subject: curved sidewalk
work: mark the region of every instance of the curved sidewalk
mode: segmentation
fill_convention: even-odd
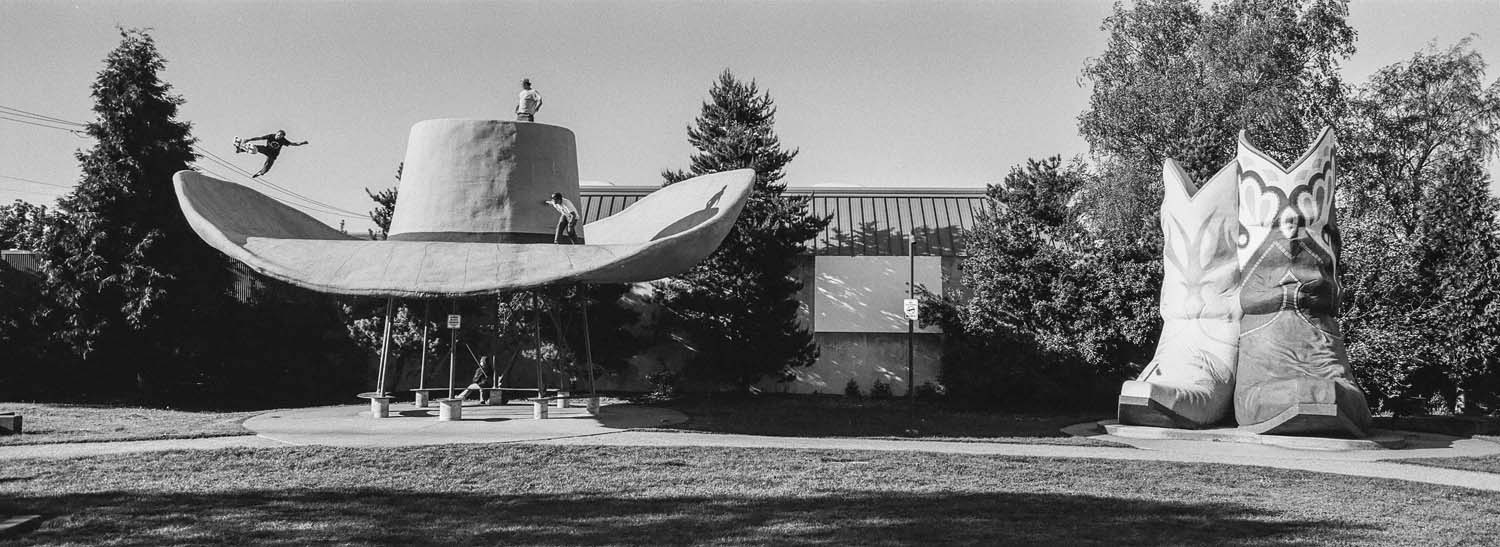
[[[596,418],[581,408],[550,408],[548,420],[532,420],[530,405],[464,406],[464,421],[441,422],[436,419],[436,409],[417,409],[405,404],[392,406],[391,418],[372,419],[364,405],[274,411],[248,419],[245,424],[256,436],[150,441],[0,446],[0,459],[29,458],[58,458],[162,450],[303,445],[379,447],[482,443],[524,443],[602,446],[677,446],[928,452],[1044,458],[1086,458],[1257,466],[1345,475],[1382,478],[1500,491],[1500,475],[1400,463],[1401,459],[1500,455],[1500,442],[1407,432],[1410,448],[1390,450],[1315,451],[1221,442],[1134,439],[1108,435],[1091,423],[1068,428],[1071,433],[1130,446],[1112,447],[911,440],[901,439],[776,437],[656,430],[686,420],[686,416],[672,410],[628,405],[606,406]]]

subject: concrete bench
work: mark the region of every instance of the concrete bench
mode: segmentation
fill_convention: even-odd
[[[0,413],[0,435],[22,434],[22,427],[23,417],[12,412]]]
[[[370,401],[372,418],[387,418],[389,415],[389,406],[394,397],[388,393],[369,392],[365,392],[357,395],[360,398],[368,399]]]
[[[566,392],[562,392],[558,395],[545,397],[534,397],[525,400],[533,405],[533,419],[546,419],[548,414],[548,403],[554,403],[557,408],[568,408],[570,401],[577,399],[588,399],[587,407],[589,414],[597,414],[599,406],[597,395],[571,395]]]
[[[481,387],[479,388],[481,401],[490,401],[495,393],[500,393],[501,405],[506,401],[505,392],[526,392],[535,393],[539,390],[534,388],[500,387]],[[434,391],[446,395],[450,387],[434,387],[432,388],[415,388],[408,390],[414,393],[416,406],[425,409]],[[558,393],[557,388],[547,388],[543,393]],[[463,391],[468,388],[453,388],[455,394]]]

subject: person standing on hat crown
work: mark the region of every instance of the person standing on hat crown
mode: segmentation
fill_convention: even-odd
[[[560,216],[554,238],[554,244],[561,244],[564,236],[568,236],[570,244],[577,244],[576,237],[576,228],[579,216],[578,211],[571,201],[563,197],[561,193],[553,193],[550,199],[542,202],[551,206],[559,212]]]
[[[521,82],[522,89],[518,96],[518,103],[516,111],[517,120],[520,121],[530,122],[534,121],[534,115],[542,107],[542,99],[540,93],[533,89],[530,79],[523,79]]]

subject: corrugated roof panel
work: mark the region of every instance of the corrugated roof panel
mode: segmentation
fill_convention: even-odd
[[[959,189],[902,188],[892,189],[857,188],[818,189],[790,188],[785,195],[805,198],[807,211],[820,218],[831,215],[831,221],[825,229],[806,242],[810,252],[819,255],[844,255],[905,256],[908,238],[915,239],[915,253],[922,255],[956,256],[965,254],[963,235],[976,227],[976,217],[989,207],[984,188]],[[611,187],[582,188],[585,223],[616,214],[658,188],[652,187]]]
[[[933,206],[931,199],[917,200],[921,207],[922,231],[923,255],[935,255],[941,245],[939,233],[939,222],[936,216],[936,210]]]
[[[860,225],[861,244],[860,255],[865,256],[878,255],[877,238],[878,238],[879,220],[875,213],[874,198],[860,198],[860,207],[862,215],[862,221]]]
[[[959,220],[955,212],[953,201],[950,197],[940,200],[940,204],[943,209],[943,215],[946,220],[944,224],[944,228],[945,236],[948,242],[944,256],[954,255],[959,243],[957,239],[959,232],[958,226]]]
[[[907,238],[908,242],[913,242],[915,222],[911,205],[912,200],[906,199],[902,199],[897,201],[899,216],[900,214],[900,229],[903,235]],[[907,254],[907,250],[904,248],[902,254]]]
[[[894,199],[883,199],[883,205],[886,216],[887,245],[883,250],[885,255],[890,256],[898,255],[901,244],[902,232],[900,228],[900,224],[899,211],[897,205],[898,200]]]

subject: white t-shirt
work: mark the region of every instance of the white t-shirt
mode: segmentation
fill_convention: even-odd
[[[542,103],[541,95],[534,89],[523,89],[518,95],[518,101],[517,112],[522,113],[533,114],[538,111]]]
[[[566,198],[561,198],[561,202],[559,203],[550,199],[546,202],[563,215],[570,215],[576,218],[578,216],[578,212],[572,202]]]

